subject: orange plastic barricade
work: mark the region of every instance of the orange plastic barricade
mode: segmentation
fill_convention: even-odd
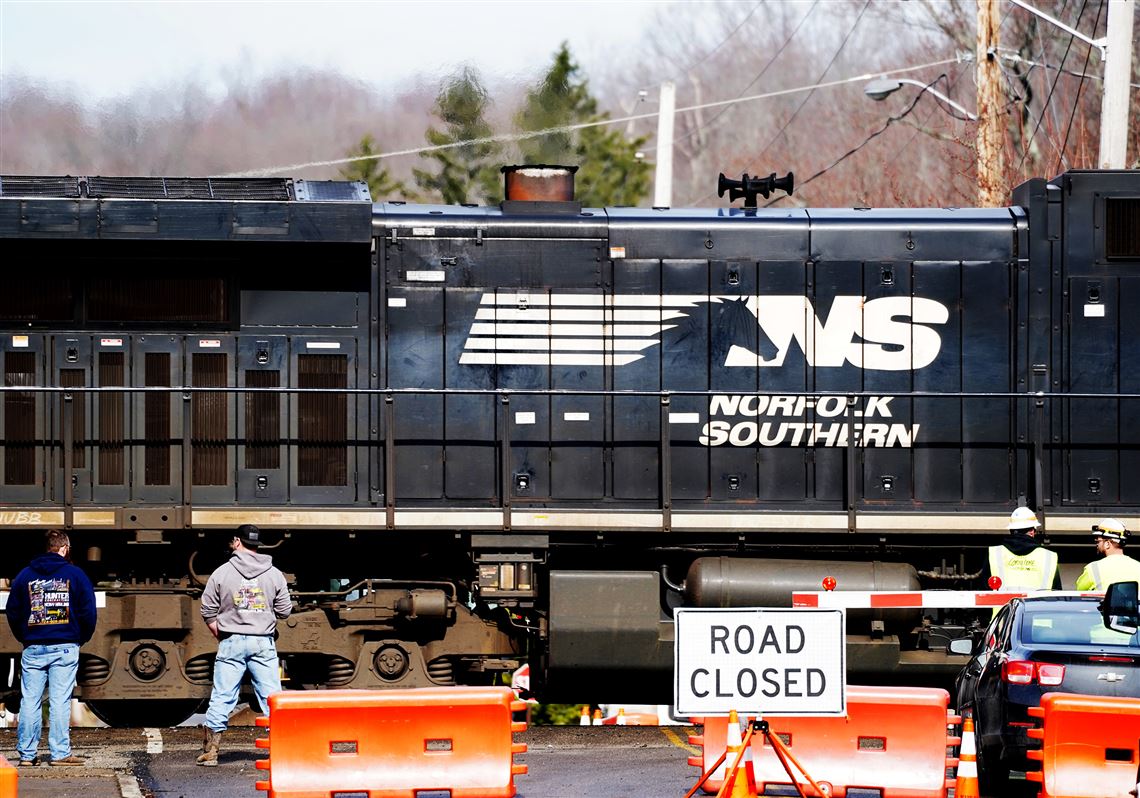
[[[269,697],[269,718],[258,718],[258,725],[269,727],[269,737],[255,741],[256,747],[269,749],[270,758],[256,762],[256,768],[268,771],[268,780],[256,782],[256,789],[267,791],[269,798],[327,798],[331,796],[363,794],[371,798],[415,798],[418,794],[436,791],[458,798],[512,798],[515,794],[514,776],[527,773],[527,765],[513,763],[513,755],[527,751],[525,743],[513,743],[512,733],[525,731],[526,723],[512,721],[512,712],[526,710],[510,688],[438,688],[370,691],[350,690],[280,692]]]
[[[769,719],[772,733],[778,735],[795,757],[818,782],[830,784],[832,797],[844,798],[853,787],[880,792],[881,798],[944,798],[955,780],[947,778],[947,767],[957,766],[957,759],[948,754],[948,748],[961,742],[947,730],[961,719],[949,711],[949,694],[942,689],[848,686],[848,717],[782,717]],[[758,794],[787,792],[792,789],[788,775],[771,749],[760,744],[758,736],[753,738],[753,766]],[[703,735],[690,737],[691,744],[703,746],[703,757],[690,757],[689,764],[708,769],[725,749],[726,719],[706,717]],[[704,789],[715,793],[721,783],[705,784]]]
[[[17,798],[18,794],[18,778],[16,769],[0,754],[0,798]]]
[[[1074,694],[1048,693],[1042,697],[1041,706],[1029,709],[1031,716],[1042,718],[1042,727],[1027,730],[1030,738],[1042,741],[1042,749],[1028,751],[1029,759],[1041,762],[1041,770],[1027,772],[1026,779],[1041,784],[1041,798],[1102,798],[1106,796],[1125,796],[1136,786],[1137,768],[1140,757],[1140,699],[1103,697]]]

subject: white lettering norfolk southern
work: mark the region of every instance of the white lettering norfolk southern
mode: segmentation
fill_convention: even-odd
[[[868,370],[898,371],[923,369],[934,361],[941,349],[941,336],[934,327],[948,322],[949,308],[933,299],[907,296],[881,297],[869,300],[859,295],[836,295],[822,322],[810,298],[800,295],[731,296],[537,293],[505,291],[484,293],[459,359],[462,365],[543,365],[624,366],[646,357],[640,353],[661,343],[662,333],[681,325],[702,305],[710,305],[710,312],[735,318],[738,313],[754,318],[759,328],[759,336],[744,335],[730,344],[723,364],[728,367],[775,368],[783,366],[790,350],[798,348],[809,366],[831,368],[849,365]],[[714,335],[734,332],[717,330],[714,317]]]
[[[712,419],[703,426],[698,442],[705,446],[797,446],[846,447],[849,433],[857,446],[911,448],[922,425],[882,421],[858,421],[848,424],[845,418],[846,400],[840,396],[814,397],[779,395],[715,395],[709,401],[709,416],[727,416],[736,418],[727,420]],[[862,399],[864,406],[852,408],[852,417],[892,419],[891,403],[894,396],[873,396]],[[807,421],[804,414],[813,410],[816,421]],[[789,418],[804,419],[797,421],[781,420]],[[743,417],[754,420],[737,420]]]

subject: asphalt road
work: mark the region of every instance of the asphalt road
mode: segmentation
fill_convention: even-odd
[[[219,768],[199,768],[193,763],[200,747],[200,731],[194,728],[158,729],[72,729],[74,752],[89,757],[86,768],[78,769],[40,767],[19,769],[19,798],[235,798],[265,796],[254,785],[266,775],[253,764],[266,755],[252,743],[263,730],[241,726],[225,733]],[[530,773],[514,777],[519,798],[682,798],[700,776],[696,768],[688,766],[686,757],[699,751],[686,743],[690,727],[532,727],[515,739],[528,745],[528,752],[514,756],[517,763],[527,764]],[[11,759],[14,755],[14,729],[0,729],[0,750]],[[444,798],[442,793],[421,793],[419,798]],[[363,793],[345,793],[343,798],[362,798]]]

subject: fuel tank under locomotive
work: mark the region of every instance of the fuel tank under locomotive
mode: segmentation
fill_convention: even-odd
[[[917,571],[909,564],[717,557],[694,560],[679,591],[669,586],[658,571],[551,571],[550,636],[544,694],[547,700],[579,700],[666,703],[671,700],[674,633],[672,607],[790,607],[792,592],[819,590],[825,576],[835,577],[838,590],[917,590],[920,586]],[[865,680],[896,673],[900,667],[900,638],[922,621],[919,610],[849,611],[847,635],[849,672]],[[872,621],[883,621],[883,628],[872,635]]]

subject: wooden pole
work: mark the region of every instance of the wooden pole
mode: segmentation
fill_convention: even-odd
[[[977,0],[976,74],[978,119],[977,140],[977,177],[979,206],[984,207],[998,207],[1006,204],[1006,191],[1003,160],[1004,120],[1000,70],[996,53],[999,41],[998,0]]]

